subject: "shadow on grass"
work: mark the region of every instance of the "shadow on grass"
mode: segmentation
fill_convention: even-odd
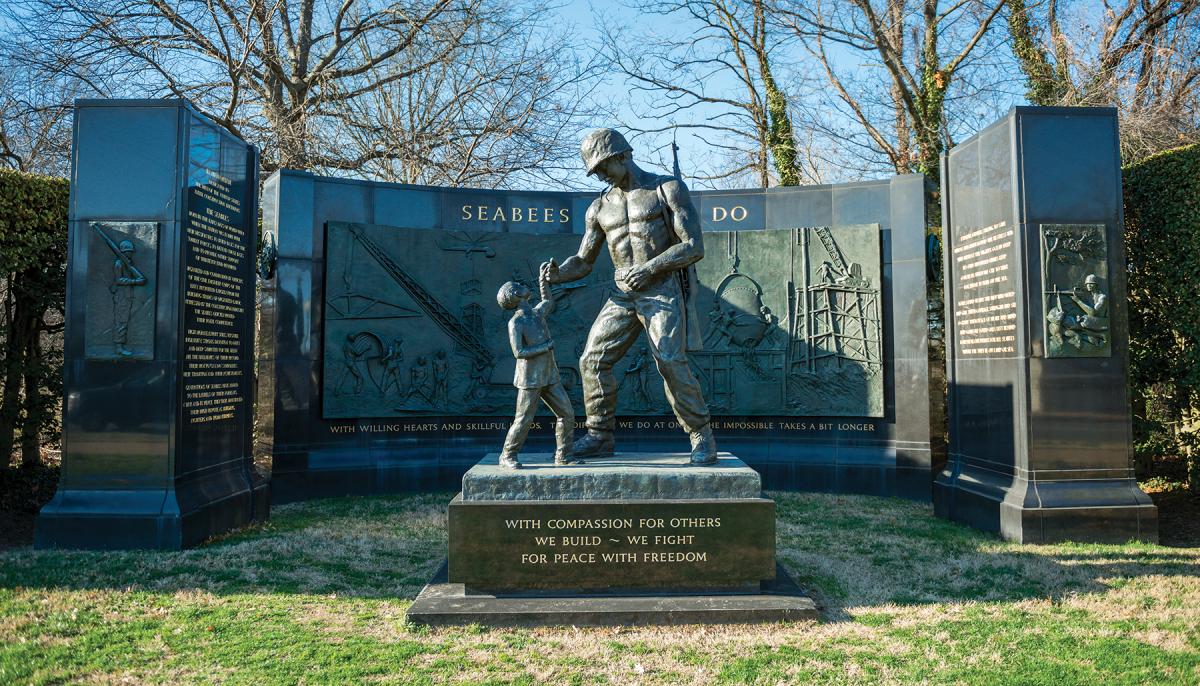
[[[777,493],[777,556],[800,586],[815,595],[829,621],[849,620],[848,608],[885,604],[913,605],[961,601],[1010,601],[1026,599],[1059,599],[1073,594],[1101,593],[1146,575],[1200,577],[1200,550],[1174,549],[1144,544],[1020,546],[935,517],[929,504],[865,496]],[[44,551],[23,548],[0,552],[0,588],[123,589],[165,593],[197,590],[219,595],[252,594],[336,595],[367,598],[412,599],[433,573],[446,553],[446,506],[453,493],[426,495],[331,499],[279,506],[271,521],[182,552],[123,551],[119,552]]]
[[[911,605],[969,601],[1059,600],[1072,595],[1106,592],[1136,578],[1149,576],[1200,577],[1200,549],[1186,550],[1134,542],[1123,545],[1076,544],[1020,545],[934,516],[930,504],[864,496],[774,493],[777,504],[777,554],[801,587],[811,589],[829,620],[849,619],[846,608],[883,604]]]
[[[0,551],[0,588],[121,589],[168,593],[197,590],[220,595],[247,594],[337,595],[370,598],[412,598],[428,580],[446,553],[446,506],[453,493],[408,496],[329,499],[276,507],[271,520],[213,539],[196,548],[182,551],[99,551],[35,550],[29,547]]]

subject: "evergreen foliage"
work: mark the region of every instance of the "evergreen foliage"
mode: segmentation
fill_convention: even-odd
[[[30,467],[38,463],[43,439],[56,440],[59,429],[58,408],[62,390],[62,353],[61,338],[65,286],[66,246],[69,187],[67,180],[0,169],[0,285],[2,289],[4,326],[0,351],[0,454],[6,467],[20,436],[22,463]]]
[[[1200,493],[1200,345],[1200,218],[1200,143],[1159,154],[1124,169],[1125,238],[1129,284],[1131,391],[1133,400],[1135,441],[1140,455],[1177,451],[1187,456],[1190,488]]]
[[[1042,47],[1036,30],[1030,21],[1025,0],[1009,0],[1009,15],[1008,24],[1014,55],[1017,57],[1027,82],[1028,88],[1026,96],[1031,104],[1040,105],[1056,105],[1061,103],[1067,89],[1063,79],[1069,76],[1056,70],[1047,53]]]

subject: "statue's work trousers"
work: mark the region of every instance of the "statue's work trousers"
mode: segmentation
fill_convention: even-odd
[[[545,402],[557,418],[556,425],[556,448],[559,453],[570,453],[575,417],[571,401],[561,383],[557,382],[548,386],[537,388],[519,388],[517,397],[514,421],[507,434],[502,454],[511,457],[515,457],[525,442],[536,413],[539,399]]]
[[[678,278],[668,278],[664,283],[641,292],[631,293],[616,290],[602,308],[591,328],[580,362],[588,429],[610,433],[614,430],[618,386],[613,371],[614,364],[625,356],[644,329],[647,335],[649,350],[664,381],[665,394],[679,423],[689,432],[700,430],[709,423],[710,417],[699,383],[691,371],[686,351],[686,331],[683,317],[684,303]]]

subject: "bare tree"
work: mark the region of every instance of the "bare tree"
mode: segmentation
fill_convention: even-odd
[[[1128,163],[1162,150],[1200,140],[1200,0],[1129,0],[1115,4],[1105,1],[1098,13],[1094,5],[1051,0],[1033,5],[1022,0],[1009,0],[1008,30],[1028,87],[1027,98],[1038,105],[1116,106],[1121,112],[1122,154]]]
[[[254,0],[11,0],[6,10],[25,42],[46,45],[47,51],[33,65],[47,73],[70,74],[106,94],[165,94],[188,98],[222,126],[263,147],[265,168],[286,167],[325,170],[363,170],[407,155],[376,140],[370,145],[345,146],[345,116],[360,108],[355,101],[438,69],[476,48],[490,34],[479,27],[514,17],[499,0]]]
[[[643,132],[655,133],[674,128],[688,129],[711,150],[724,154],[730,163],[701,176],[709,180],[734,179],[750,174],[762,186],[799,184],[815,169],[798,152],[789,98],[778,80],[776,56],[785,37],[771,24],[765,0],[646,0],[637,6],[643,15],[639,24],[665,24],[685,27],[686,35],[678,31],[633,33],[627,30],[610,30],[605,37],[606,56],[613,67],[630,81],[633,92],[644,96],[643,118],[671,122],[668,126],[644,127]]]
[[[76,97],[87,93],[75,80],[60,78],[48,78],[12,60],[9,53],[0,51],[0,165],[21,171],[66,177],[68,171],[71,140],[70,103]]]
[[[978,86],[961,77],[974,53],[985,41],[1005,0],[955,0],[944,5],[938,0],[777,0],[773,8],[776,19],[789,28],[814,58],[836,98],[833,104],[858,127],[850,131],[835,124],[813,120],[812,125],[871,156],[882,155],[897,173],[920,171],[936,181],[940,154],[951,141],[946,121],[947,101],[952,98],[951,88],[961,80],[965,93]]]
[[[361,171],[389,181],[437,185],[493,187],[540,183],[567,187],[578,180],[577,134],[596,114],[590,97],[599,77],[599,60],[581,61],[567,43],[569,37],[556,27],[539,25],[544,12],[536,8],[482,22],[471,28],[469,40],[448,58],[406,79],[390,82],[383,73],[375,77],[387,84],[344,104],[341,119],[345,139],[362,157],[379,146],[397,154],[375,159]]]

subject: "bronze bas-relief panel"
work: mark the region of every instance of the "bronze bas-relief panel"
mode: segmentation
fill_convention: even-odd
[[[86,359],[103,360],[149,360],[154,358],[154,335],[157,277],[158,224],[153,222],[88,222],[86,227],[88,258],[86,299],[87,303],[84,342]]]
[[[1046,358],[1094,357],[1108,357],[1112,355],[1109,325],[1109,276],[1107,255],[1106,228],[1104,224],[1041,224],[1040,230],[1042,273],[1042,309]]]
[[[505,329],[511,314],[496,304],[496,292],[505,281],[516,280],[535,288],[539,264],[555,256],[560,262],[579,248],[579,235],[420,230],[333,222],[327,226],[322,407],[326,418],[508,415],[514,403],[514,364]],[[883,416],[883,361],[880,241],[878,224],[760,231],[704,233],[706,257],[696,265],[700,286],[698,313],[705,350],[690,353],[691,364],[714,416]],[[591,274],[580,281],[552,286],[557,308],[548,318],[561,377],[576,409],[583,409],[578,363],[590,326],[614,287],[611,260],[603,253]],[[618,413],[625,416],[671,414],[644,334],[617,366]]]

